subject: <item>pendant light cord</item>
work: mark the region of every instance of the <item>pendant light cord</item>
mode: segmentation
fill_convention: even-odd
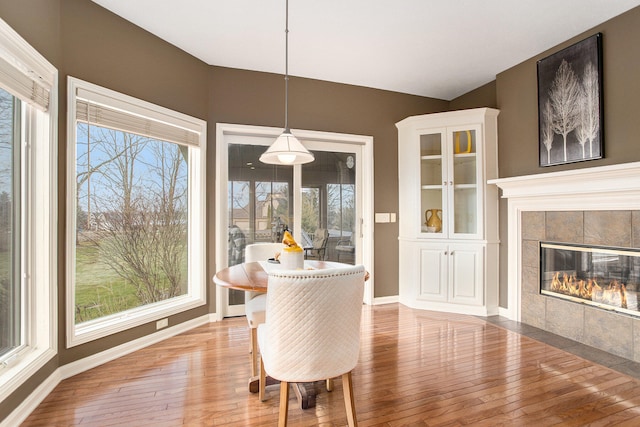
[[[288,37],[289,33],[288,22],[288,0],[286,0],[286,9],[285,32],[285,132],[290,132],[288,124],[288,83],[289,79],[288,72]]]
[[[288,49],[289,45],[288,41],[289,31],[289,12],[288,7],[289,1],[285,0],[286,11],[285,20],[285,129],[260,157],[260,161],[267,164],[284,165],[296,165],[305,164],[314,161],[314,155],[290,132],[288,121],[288,102],[289,94],[288,85],[289,81],[288,62]]]

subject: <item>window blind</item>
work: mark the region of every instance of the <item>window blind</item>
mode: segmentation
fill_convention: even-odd
[[[17,64],[12,64],[4,58],[0,57],[0,86],[15,96],[41,110],[47,111],[50,103],[50,88],[38,74],[31,70],[23,69]]]
[[[196,129],[192,122],[179,120],[175,116],[169,117],[157,110],[149,109],[118,99],[82,88],[77,88],[76,105],[76,119],[85,123],[102,126],[159,140],[177,143],[183,145],[198,146],[200,138],[200,129]]]

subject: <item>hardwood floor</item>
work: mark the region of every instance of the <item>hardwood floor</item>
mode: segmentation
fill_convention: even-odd
[[[359,426],[580,426],[640,426],[640,380],[475,317],[415,310],[396,304],[364,307],[360,361],[352,374]],[[22,426],[260,426],[277,424],[279,385],[268,388],[268,401],[262,402],[247,390],[247,380],[250,374],[248,329],[244,318],[234,318],[200,327],[63,381],[28,418]],[[333,392],[319,390],[315,409],[303,410],[290,402],[289,423],[295,426],[338,426],[347,425],[340,380],[336,380]]]

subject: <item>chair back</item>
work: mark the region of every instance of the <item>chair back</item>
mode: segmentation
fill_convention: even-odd
[[[273,271],[269,273],[266,307],[266,323],[259,326],[259,340],[265,371],[272,377],[282,381],[299,382],[310,382],[339,376],[353,370],[358,360],[360,344],[360,326],[363,300],[365,268],[361,265],[351,267],[319,270]]]
[[[283,244],[281,243],[260,242],[247,245],[245,248],[245,252],[244,256],[245,262],[249,262],[266,261],[270,258],[274,258],[277,253],[281,252],[283,248]],[[252,292],[245,292],[245,303],[254,298],[258,295],[258,293]]]
[[[327,229],[317,229],[314,234],[312,245],[313,249],[321,249],[326,247],[329,235],[329,233]]]
[[[245,262],[266,261],[270,258],[274,258],[277,253],[281,252],[283,248],[283,244],[281,243],[259,242],[261,243],[256,243],[250,244],[245,247]]]

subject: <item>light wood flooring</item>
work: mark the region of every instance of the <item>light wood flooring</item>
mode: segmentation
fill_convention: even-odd
[[[398,304],[364,307],[360,360],[353,374],[357,416],[360,426],[582,426],[640,426],[640,380],[484,319],[468,316],[413,310]],[[248,392],[249,360],[249,337],[245,318],[235,318],[199,327],[61,382],[28,418],[23,426],[268,426],[276,424],[278,409],[278,385],[269,388],[267,402],[260,402],[257,395]],[[344,426],[346,421],[340,381],[336,379],[334,391],[326,392],[320,386],[315,409],[302,410],[296,404],[293,392],[289,412],[291,426]]]

